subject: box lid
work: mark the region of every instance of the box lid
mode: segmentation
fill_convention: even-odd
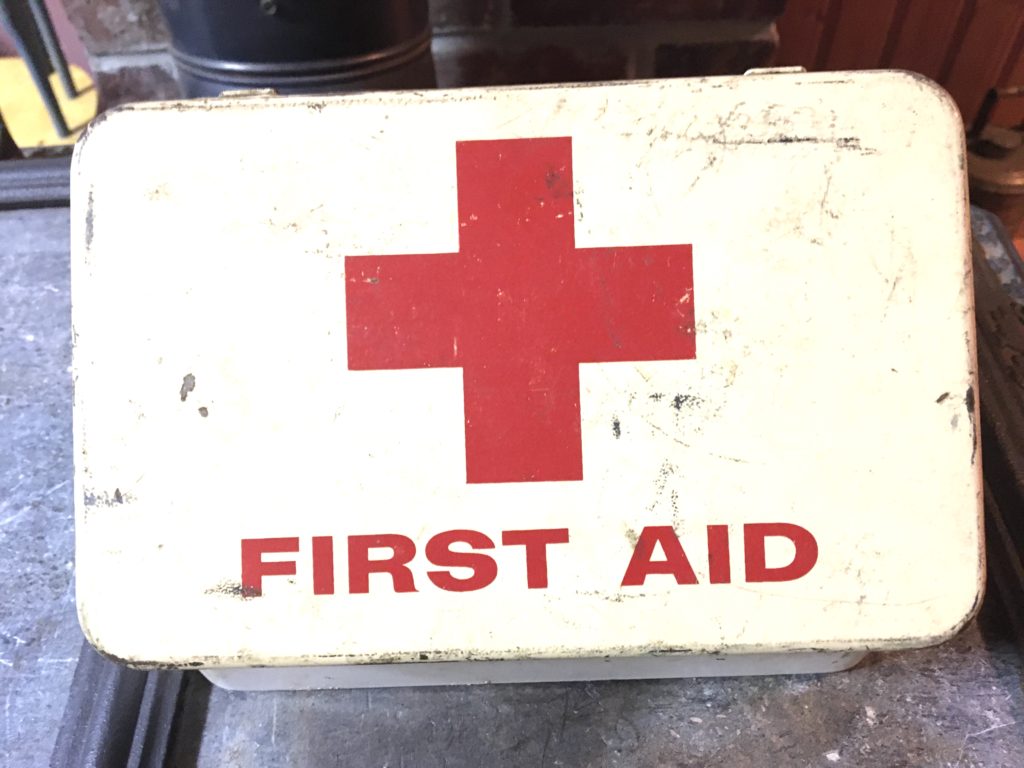
[[[983,581],[975,355],[962,125],[952,100],[930,81],[902,72],[862,72],[320,97],[255,96],[128,106],[96,120],[76,148],[72,192],[78,614],[88,638],[102,651],[136,665],[261,665],[906,647],[934,642],[954,633],[974,613]]]

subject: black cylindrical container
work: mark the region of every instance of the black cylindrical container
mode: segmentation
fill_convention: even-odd
[[[170,30],[179,80],[187,96],[207,96],[234,89],[273,88],[283,93],[432,87],[436,83],[431,55],[427,0],[215,0],[159,0]]]

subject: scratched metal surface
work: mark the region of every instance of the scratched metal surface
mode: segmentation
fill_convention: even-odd
[[[72,536],[70,326],[68,283],[68,213],[66,209],[0,212],[0,584],[0,698],[3,702],[3,723],[0,727],[0,765],[29,766],[45,764],[53,746],[82,638],[75,616],[72,587]]]
[[[853,671],[822,677],[796,677],[244,694],[215,690],[194,676],[171,765],[230,766],[556,766],[622,766],[691,765],[743,767],[778,765],[1021,767],[1024,763],[1024,662],[1010,637],[1001,603],[990,593],[979,620],[953,641],[938,648],[876,656]],[[0,579],[0,696],[4,703],[4,722],[0,730],[0,763],[12,766],[46,766],[61,716],[80,640],[71,593],[72,553],[67,211],[0,212]]]
[[[506,766],[720,766],[724,768],[763,768],[767,766],[985,766],[989,768],[1020,768],[1024,763],[1024,701],[1021,660],[1005,634],[991,604],[982,619],[945,647],[877,656],[851,672],[823,676],[615,682],[253,694],[212,690],[198,757],[199,766],[387,766],[395,768]]]

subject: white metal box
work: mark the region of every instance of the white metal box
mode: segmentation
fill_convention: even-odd
[[[77,585],[82,630],[99,650],[132,665],[197,667],[228,687],[307,687],[828,670],[854,664],[866,650],[921,646],[949,638],[974,614],[982,589],[981,491],[973,317],[962,125],[952,100],[931,82],[903,72],[764,74],[740,77],[589,85],[288,98],[257,94],[126,107],[97,119],[76,147],[72,187]]]

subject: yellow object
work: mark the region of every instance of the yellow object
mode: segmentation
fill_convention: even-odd
[[[26,65],[20,58],[2,57],[0,61],[0,112],[16,143],[22,148],[72,144],[86,124],[95,116],[97,108],[97,91],[88,73],[73,64],[69,66],[78,95],[71,99],[65,94],[56,73],[49,76],[50,83],[71,133],[66,137],[60,137],[52,125],[43,101],[36,89]]]

